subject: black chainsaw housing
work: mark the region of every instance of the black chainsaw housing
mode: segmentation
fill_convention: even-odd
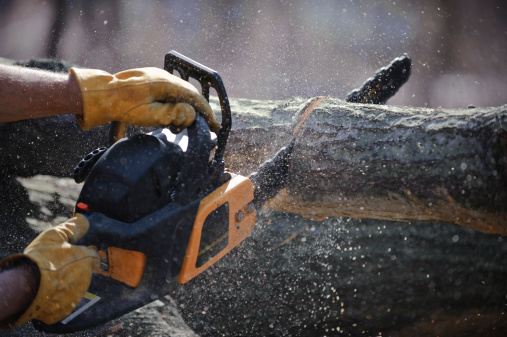
[[[178,144],[168,141],[166,133],[160,132],[150,135],[137,135],[118,141],[105,152],[90,171],[77,202],[76,212],[84,213],[89,219],[90,227],[87,233],[77,244],[86,246],[94,245],[101,249],[114,247],[146,253],[147,261],[142,280],[138,287],[133,288],[111,278],[94,274],[88,292],[100,297],[100,301],[66,324],[58,323],[50,326],[34,320],[35,328],[46,332],[63,333],[77,331],[100,325],[142,306],[168,293],[171,285],[180,272],[194,222],[201,200],[221,182],[220,175],[224,172],[215,166],[209,167],[210,152],[217,143],[211,137],[208,126],[200,115],[187,130],[189,142],[185,152]]]
[[[203,187],[208,179],[208,161],[210,152],[216,144],[210,137],[210,132],[203,118],[199,116],[196,121],[188,130],[188,136],[189,142],[187,151],[183,152],[179,145],[169,142],[163,132],[153,135],[139,134],[120,140],[104,153],[94,166],[89,174],[77,202],[87,204],[90,213],[99,212],[111,218],[127,223],[132,223],[172,202],[184,205],[197,198],[202,192]]]
[[[112,278],[94,273],[87,293],[95,295],[94,304],[85,296],[71,315],[59,322],[50,326],[34,319],[33,324],[37,330],[52,333],[67,333],[90,329],[110,321],[168,294],[175,285],[180,272],[201,200],[231,178],[225,170],[223,156],[231,123],[231,114],[226,92],[219,74],[175,52],[170,52],[165,59],[165,69],[170,72],[178,70],[185,81],[191,76],[201,83],[204,95],[208,100],[210,86],[216,90],[221,102],[222,114],[222,123],[217,139],[213,139],[206,121],[198,113],[192,125],[185,130],[188,137],[187,146],[175,141],[174,135],[160,130],[149,135],[140,134],[119,140],[108,149],[87,157],[78,173],[81,179],[86,179],[76,205],[76,212],[86,214],[90,223],[89,231],[75,244],[96,247],[103,251],[111,247],[143,253],[146,257],[146,263],[140,284],[134,288]],[[210,152],[217,146],[214,156],[210,158]]]
[[[113,219],[128,223],[132,223],[137,220],[169,203],[174,193],[176,179],[182,165],[183,153],[179,146],[167,143],[155,136],[140,134],[119,141],[102,156],[100,160],[96,163],[83,188],[78,201],[86,204],[91,212],[99,212]]]

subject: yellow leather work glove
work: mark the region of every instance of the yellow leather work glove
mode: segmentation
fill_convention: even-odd
[[[93,271],[100,271],[100,257],[97,251],[91,248],[71,244],[81,238],[88,230],[89,222],[82,214],[78,215],[59,225],[43,231],[25,250],[23,254],[17,254],[6,258],[0,262],[0,269],[5,265],[19,259],[29,258],[37,265],[40,272],[40,282],[36,296],[26,311],[9,326],[14,327],[33,319],[37,319],[47,324],[54,324],[67,316],[72,312],[86,292],[90,284]]]
[[[140,126],[172,125],[177,127],[180,131],[192,124],[195,118],[195,111],[199,112],[205,119],[212,131],[218,131],[220,127],[210,106],[206,100],[192,84],[160,68],[142,68],[123,71],[112,75],[102,70],[71,68],[70,72],[74,75],[79,84],[83,101],[83,114],[77,116],[79,124],[85,131],[99,125],[114,121]]]

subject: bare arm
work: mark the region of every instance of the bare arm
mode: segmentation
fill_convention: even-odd
[[[83,112],[81,94],[78,83],[74,77],[67,74],[63,74],[14,66],[0,65],[0,122],[7,122],[60,114],[80,114]]]
[[[38,280],[39,276],[35,270],[28,265],[21,265],[1,272],[0,270],[0,323],[4,323],[23,313],[28,307],[33,299],[35,292],[36,294]]]

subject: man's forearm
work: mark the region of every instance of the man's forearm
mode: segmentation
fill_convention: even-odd
[[[16,315],[19,315],[27,309],[33,299],[33,296],[36,291],[37,283],[37,276],[33,269],[29,266],[21,265],[14,268],[3,271],[0,271],[0,323]]]
[[[25,119],[42,117],[59,114],[78,114],[82,113],[82,100],[79,86],[75,78],[67,74],[63,74],[14,66],[0,65],[0,122],[7,122]]]

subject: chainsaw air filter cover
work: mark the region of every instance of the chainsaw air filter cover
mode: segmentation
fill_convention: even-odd
[[[132,223],[172,202],[185,204],[194,199],[200,192],[206,178],[207,166],[210,152],[216,144],[215,140],[211,138],[209,130],[202,118],[198,118],[197,123],[187,130],[178,135],[171,134],[169,130],[165,129],[152,135],[140,134],[125,138],[116,143],[104,153],[94,166],[89,174],[81,192],[78,202],[87,205],[90,213],[99,212],[110,218],[128,223]]]

